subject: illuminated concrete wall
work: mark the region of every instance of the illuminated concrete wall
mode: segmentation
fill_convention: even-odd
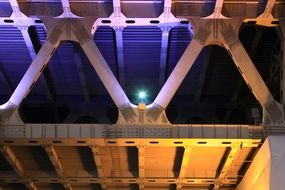
[[[255,157],[253,161],[243,179],[239,185],[238,184],[237,190],[280,190],[285,188],[285,179],[284,181],[285,167],[285,136],[269,136],[265,141]]]

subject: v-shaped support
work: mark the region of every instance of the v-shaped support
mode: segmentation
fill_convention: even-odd
[[[162,112],[167,106],[194,63],[200,52],[203,47],[204,46],[212,44],[221,46],[227,49],[234,62],[248,86],[254,94],[255,98],[259,101],[263,108],[263,124],[282,124],[284,120],[283,107],[282,105],[275,101],[268,88],[239,40],[238,35],[239,27],[242,21],[241,19],[227,19],[213,18],[209,19],[199,18],[190,18],[190,22],[192,23],[194,30],[194,34],[193,38],[171,74],[156,98],[153,104],[161,108]]]
[[[165,84],[153,103],[147,107],[144,122],[149,123],[168,123],[167,119],[164,114],[164,111],[198,56],[203,46],[213,44],[220,45],[227,49],[241,74],[256,98],[262,106],[264,111],[263,123],[268,124],[279,124],[283,122],[283,106],[275,101],[270,92],[242,45],[238,38],[238,30],[242,20],[240,19],[229,19],[213,18],[209,19],[197,18],[191,18],[190,20],[193,25],[194,31],[194,36],[189,45]],[[90,18],[44,18],[43,20],[47,29],[47,39],[43,46],[35,58],[14,92],[7,103],[0,106],[0,121],[4,121],[10,118],[13,112],[21,103],[28,94],[44,69],[60,42],[67,40],[78,42],[87,56],[114,102],[119,109],[119,123],[140,123],[140,111],[136,109],[132,105],[95,44],[91,35],[91,29],[94,19]],[[161,117],[161,121],[157,120]]]
[[[121,120],[132,123],[136,120],[136,115],[129,100],[109,67],[100,52],[93,40],[91,33],[91,29],[94,19],[90,18],[44,18],[43,20],[47,29],[47,39],[25,74],[7,103],[0,106],[0,121],[5,121],[9,119],[16,108],[20,105],[23,100],[29,93],[41,74],[56,49],[62,41],[73,41],[78,42],[87,56],[114,102],[119,109]]]

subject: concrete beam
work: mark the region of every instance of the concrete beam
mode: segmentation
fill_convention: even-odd
[[[74,180],[74,178],[68,179],[64,179],[45,177],[40,177],[35,175],[30,178],[24,178],[20,179],[10,176],[12,177],[5,177],[1,178],[2,181],[6,183],[15,183],[15,179],[19,182],[23,182],[28,181],[37,180],[37,184],[58,184],[59,182],[63,183],[78,184],[100,184],[104,183],[107,185],[111,185],[132,184],[136,183],[138,184],[140,183],[140,179],[136,178],[129,178],[109,177],[104,179],[102,178],[87,177],[85,176],[79,177]],[[183,181],[187,186],[192,185],[196,186],[199,185],[207,186],[212,185],[216,182],[215,178],[188,178]],[[177,178],[164,178],[152,177],[147,179],[143,182],[147,185],[168,185],[176,183],[177,185]],[[235,185],[236,181],[232,182],[231,180],[227,185]],[[40,171],[34,171],[38,173]]]
[[[114,31],[115,29],[116,43],[117,58],[118,68],[118,76],[120,84],[124,87],[125,85],[125,64],[124,59],[123,40],[123,36],[122,32],[124,27],[121,26],[121,21],[120,23],[121,18],[127,18],[122,14],[121,9],[121,7],[120,0],[113,0],[113,13],[111,16],[113,20],[114,18],[115,24],[115,26],[113,26]]]
[[[115,30],[116,42],[117,55],[118,71],[118,75],[120,84],[124,87],[125,85],[125,66],[124,57],[123,40],[123,28],[117,27],[115,27],[114,30]]]
[[[145,146],[142,145],[138,147],[138,160],[139,168],[138,166],[139,172],[139,178],[141,182],[139,185],[140,190],[141,189],[144,189],[144,184],[143,182],[146,176],[145,175]]]
[[[215,184],[214,189],[220,189],[221,186],[227,183],[227,176],[231,168],[235,158],[235,156],[238,152],[239,151],[241,146],[232,146],[226,154],[225,161],[222,163],[223,165],[220,170],[217,176],[217,180]]]
[[[38,82],[44,87],[45,93],[46,96],[49,101],[54,103],[55,99],[55,92],[54,87],[52,82],[48,82],[47,77],[48,79],[48,75],[46,75],[50,72],[47,66],[45,69],[39,77],[39,78]],[[28,49],[31,59],[34,60],[39,49],[37,50],[34,46],[32,42],[31,37],[29,34],[28,30],[28,26],[24,26],[19,26],[18,27],[20,30],[24,39],[26,45]],[[60,121],[60,117],[58,112],[55,110],[52,111],[52,112],[56,121]]]
[[[98,173],[98,177],[103,179],[103,181],[99,184],[101,184],[101,188],[104,190],[108,189],[107,188],[107,185],[104,180],[104,179],[108,177],[106,176],[105,175],[102,164],[99,153],[99,147],[97,146],[92,146],[90,147],[92,152],[95,165]]]
[[[16,156],[10,147],[5,145],[1,145],[0,147],[0,151],[3,155],[7,161],[12,167],[16,173],[19,177],[24,178],[25,176],[25,171],[20,161]],[[37,190],[37,188],[33,182],[23,182],[28,189],[31,190]]]
[[[173,97],[185,77],[191,68],[203,47],[203,46],[200,42],[195,39],[195,35],[194,33],[194,37],[186,49],[172,72],[164,85],[155,99],[153,104],[154,104],[158,105],[164,109],[166,108]]]
[[[258,44],[259,44],[264,31],[264,29],[262,28],[256,28],[256,33],[250,47],[249,54],[252,58],[254,56],[256,49],[257,51]],[[238,80],[233,93],[230,99],[230,104],[235,103],[239,95],[243,82],[244,79],[242,78],[239,80]],[[230,107],[227,111],[224,118],[224,122],[228,122],[230,117],[233,110],[233,107]]]
[[[23,77],[18,85],[7,103],[0,106],[0,110],[2,110],[0,114],[0,120],[4,121],[9,119],[11,116],[13,112],[13,110],[17,108],[32,89],[32,88],[44,69],[56,47],[57,47],[59,43],[55,41],[53,41],[47,40],[35,58]],[[54,37],[58,38],[57,34],[53,33]]]
[[[178,180],[179,180],[178,184],[176,188],[176,190],[181,190],[183,186],[184,185],[186,185],[182,182],[185,180],[187,169],[189,165],[189,163],[191,152],[193,148],[194,147],[184,147],[184,152],[182,161],[179,174]]]
[[[136,114],[131,106],[131,104],[128,98],[120,85],[109,67],[106,62],[99,50],[92,39],[89,38],[86,42],[82,43],[81,46],[97,73],[99,77],[103,83],[106,89],[112,98],[114,102],[119,109],[124,119],[128,122],[135,122],[136,118]]]
[[[49,74],[50,72],[48,67],[46,67],[43,72],[39,79],[39,81],[41,84],[45,89],[46,96],[47,98],[50,102],[54,102],[55,100],[55,94],[56,96],[55,88],[53,82],[51,82],[50,74]],[[32,43],[32,39],[33,39],[40,44],[40,40],[39,37],[36,35],[31,34],[33,38],[31,38],[30,34],[28,32],[28,28],[25,28],[21,30],[21,32],[25,40],[26,46],[29,47],[30,56],[32,59],[33,60],[38,52],[39,52],[41,45],[41,44],[38,45],[40,46],[34,46],[36,45]],[[55,117],[58,117],[58,114],[56,114],[57,116]],[[36,32],[35,30],[34,32]]]
[[[48,75],[46,75],[50,72],[47,66],[44,71],[43,69],[38,81],[44,88],[46,97],[48,100],[49,101],[54,103],[55,99],[55,92],[54,87],[52,82],[48,82]],[[26,26],[18,26],[19,30],[20,29],[26,45],[28,49],[31,59],[34,60],[39,49],[37,50],[34,46],[32,42],[31,37],[28,32],[28,27]],[[52,112],[56,121],[60,121],[60,117],[58,112],[55,110],[52,111]]]
[[[162,87],[166,79],[166,68],[168,51],[169,39],[169,31],[173,28],[168,25],[164,25],[160,27],[162,31],[161,47],[160,56],[160,62],[159,81],[159,86]],[[164,3],[164,8],[163,12],[161,16],[159,16],[159,19],[164,20],[162,21],[171,23],[171,20],[175,19],[175,17],[171,12],[172,5],[172,1],[170,0],[165,0]]]
[[[56,169],[57,175],[61,178],[65,177],[64,176],[64,170],[62,165],[55,150],[53,146],[44,146],[44,148],[51,162],[54,167],[55,171]]]
[[[7,161],[13,168],[17,175],[23,177],[25,176],[25,172],[23,167],[19,160],[18,160],[16,156],[9,146],[3,145],[0,148],[0,150],[3,155]]]
[[[44,146],[44,148],[51,162],[54,167],[59,178],[62,178],[66,177],[64,175],[64,169],[56,152],[53,146],[47,145],[49,146]],[[62,183],[65,189],[66,190],[72,190],[72,188],[70,184],[68,183]]]
[[[283,111],[282,107],[279,103],[275,101],[271,93],[266,85],[264,81],[258,72],[251,60],[238,38],[236,38],[236,45],[232,46],[230,41],[227,42],[228,50],[231,54],[232,57],[242,76],[256,98],[260,103],[264,109],[263,122],[264,124],[275,123],[279,123],[283,122]]]
[[[168,53],[169,35],[169,30],[171,30],[167,27],[165,27],[160,29],[162,29],[161,50],[160,53],[160,63],[159,80],[159,86],[162,87],[165,81],[166,77],[166,71],[167,57]]]
[[[19,23],[20,24],[16,25],[21,32],[26,45],[30,56],[33,61],[36,56],[37,52],[32,42],[31,38],[28,31],[29,27],[29,25],[27,25],[26,20],[27,17],[21,12],[17,1],[15,0],[9,0],[10,4],[13,10],[13,12],[11,16],[12,19],[15,19],[19,21]],[[45,87],[46,95],[48,99],[48,100],[53,101],[54,99],[53,94],[47,83],[45,73],[42,73],[45,75],[41,76],[40,75],[40,80],[39,82]]]
[[[28,143],[28,139],[32,138],[36,138],[39,143],[44,141],[40,139],[53,138],[68,138],[75,139],[70,141],[76,144],[75,136],[77,139],[94,138],[168,138],[214,138],[225,139],[229,138],[234,139],[259,139],[263,138],[263,126],[253,125],[202,125],[195,124],[191,125],[128,125],[130,124],[122,125],[90,124],[26,124],[24,125],[14,125],[12,129],[9,125],[4,125],[0,126],[0,142],[4,142],[3,139],[15,138],[15,142],[19,139],[25,139],[22,143]]]
[[[185,26],[189,25],[182,22],[181,24],[181,21],[187,21],[187,19],[181,18],[172,18],[166,19],[161,17],[157,18],[129,18],[121,17],[119,21],[116,22],[115,18],[111,15],[111,17],[107,18],[98,18],[94,24],[92,28],[92,34],[94,34],[96,30],[99,26],[109,26],[113,28],[118,26],[124,28],[128,26],[153,26],[160,27],[167,26],[171,28],[178,26]],[[109,21],[108,23],[104,22],[104,21],[108,20]]]

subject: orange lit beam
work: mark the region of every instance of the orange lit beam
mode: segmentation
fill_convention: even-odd
[[[44,148],[49,158],[57,173],[60,178],[64,178],[65,177],[64,174],[64,170],[62,165],[55,150],[53,146],[47,145],[49,146],[44,146]],[[67,190],[72,190],[72,189],[71,185],[67,183],[63,183],[64,188]]]
[[[18,160],[16,156],[9,146],[5,145],[1,145],[3,146],[0,146],[0,151],[3,155],[7,161],[13,168],[17,175],[21,177],[25,177],[25,172],[23,167],[19,160]],[[25,186],[30,190],[37,190],[37,188],[33,182],[24,182]]]
[[[100,184],[104,183],[108,185],[109,184],[138,184],[142,181],[138,178],[120,178],[116,177],[110,178],[105,178],[83,177],[79,177],[74,180],[74,178],[68,178],[46,177],[42,177],[36,176],[36,174],[33,175],[35,176],[31,176],[24,178],[20,178],[13,176],[9,177],[5,176],[2,178],[1,176],[1,180],[6,183],[19,183],[32,182],[32,180],[36,180],[38,185],[39,184],[47,184],[60,183],[65,184],[63,183],[76,184],[96,184],[100,183]],[[148,178],[143,180],[142,182],[144,185],[159,184],[165,184],[163,185],[172,184],[178,184],[180,183],[179,179],[175,178],[157,178],[151,177],[153,178]],[[188,186],[195,185],[210,185],[215,183],[217,179],[213,178],[186,178],[181,182]],[[235,185],[237,181],[233,180],[227,181],[228,186],[229,185]]]
[[[139,170],[139,177],[140,181],[139,184],[139,188],[140,190],[144,189],[144,182],[143,182],[145,178],[145,146],[139,146],[138,149],[138,157],[139,163],[138,161],[139,167],[138,166]]]
[[[234,160],[235,156],[240,149],[240,146],[232,146],[229,151],[229,152],[226,153],[227,155],[225,159],[225,161],[222,168],[221,169],[219,174],[215,183],[214,189],[219,189],[220,187],[221,186],[226,183],[227,179],[227,176],[230,169]]]
[[[104,180],[106,177],[103,170],[102,165],[102,164],[99,154],[99,147],[97,146],[90,146],[93,156],[96,168],[97,168],[98,176],[98,177],[103,179],[100,184],[101,184],[101,188],[104,190],[108,189],[107,188],[107,186],[105,180]]]
[[[184,147],[184,152],[182,161],[180,169],[179,177],[178,179],[179,181],[176,189],[179,190],[181,190],[183,185],[184,185],[185,181],[184,183],[183,181],[185,178],[187,170],[189,163],[190,155],[193,148],[193,146],[187,147],[188,146]]]
[[[53,146],[44,146],[44,148],[49,158],[57,173],[59,177],[64,177],[64,174],[63,167],[54,148]]]

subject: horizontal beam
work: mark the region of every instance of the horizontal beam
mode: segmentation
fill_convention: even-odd
[[[188,22],[182,22],[188,20],[184,18],[177,18],[173,17],[166,19],[162,17],[156,18],[134,18],[120,17],[119,23],[117,20],[118,20],[115,16],[111,15],[111,17],[107,18],[98,18],[95,22],[92,28],[92,34],[94,34],[97,28],[101,26],[109,26],[113,28],[120,27],[120,28],[124,28],[130,26],[148,26],[163,27],[167,27],[165,26],[171,27],[188,26]]]
[[[148,185],[153,184],[175,184],[181,181],[176,178],[165,178],[167,179],[159,178],[149,178],[145,179],[133,178],[96,178],[92,177],[80,178],[73,179],[75,178],[55,178],[43,177],[23,178],[21,179],[13,177],[4,177],[0,179],[7,183],[21,183],[29,181],[37,181],[37,184],[46,183],[65,183],[76,184],[80,184],[84,183],[85,184],[89,183],[92,184],[96,183],[115,184],[128,184],[143,183]],[[215,183],[216,179],[214,178],[187,178],[183,180],[183,183],[187,185],[210,185]],[[237,178],[235,181],[234,179],[227,182],[229,183],[226,184],[236,184]]]
[[[190,125],[142,125],[144,126],[136,125],[115,125],[93,124],[27,124],[19,126],[12,126],[4,125],[0,126],[0,140],[12,138],[29,140],[29,138],[46,139],[68,138],[77,139],[100,138],[162,138],[160,139],[169,138],[219,138],[244,139],[255,138],[259,139],[263,137],[263,126],[253,125],[200,125],[196,124]]]
[[[53,145],[54,147],[58,146],[62,147],[71,146],[76,146],[78,147],[83,146],[88,147],[86,146],[92,147],[97,146],[102,147],[106,146],[107,147],[138,147],[142,145],[142,144],[146,147],[179,147],[183,146],[200,147],[206,147],[210,148],[213,147],[230,148],[228,147],[243,145],[243,147],[258,147],[261,142],[261,139],[220,139],[206,138],[202,139],[196,138],[163,138],[165,139],[159,138],[154,139],[150,138],[90,138],[81,139],[73,138],[41,139],[30,139],[32,138],[24,139],[13,139],[0,139],[0,144],[3,144],[5,146],[32,146]]]

